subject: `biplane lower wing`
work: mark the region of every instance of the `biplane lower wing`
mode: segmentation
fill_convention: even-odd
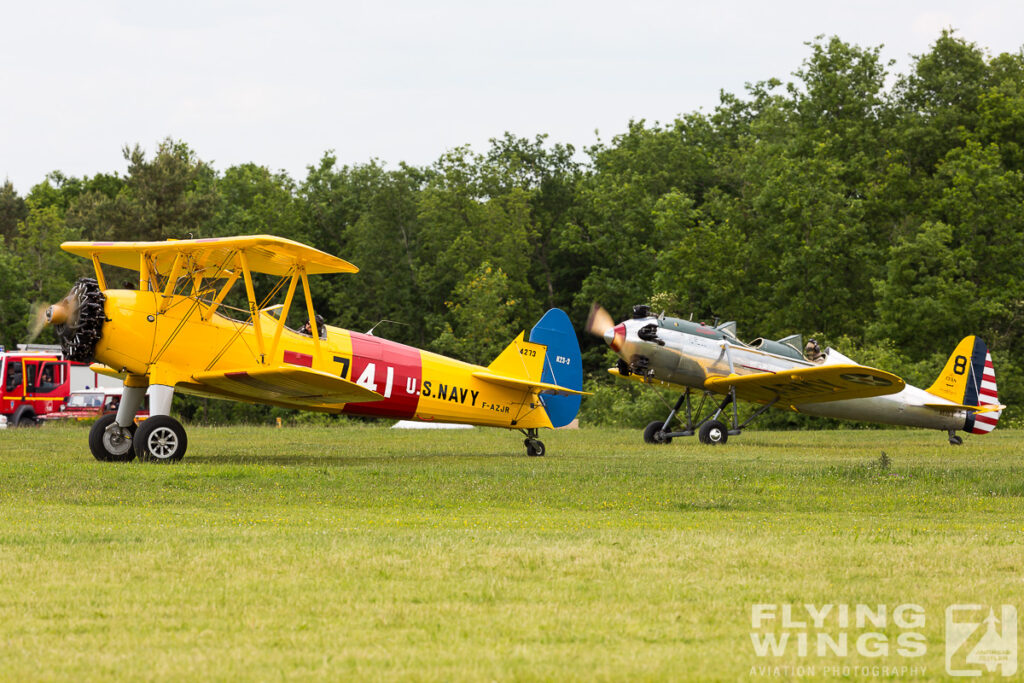
[[[337,376],[316,370],[298,367],[271,367],[222,372],[207,372],[194,375],[188,383],[189,389],[207,392],[227,397],[242,397],[249,401],[306,406],[334,405],[355,402],[363,403],[383,400],[383,395]]]
[[[719,393],[728,393],[733,387],[739,399],[762,403],[778,401],[784,404],[794,405],[837,401],[886,395],[901,392],[906,383],[896,375],[872,368],[858,365],[830,365],[818,367],[801,368],[774,373],[761,373],[709,378],[704,383],[706,389]]]
[[[311,369],[296,367],[279,367],[223,372],[209,372],[193,376],[190,380],[179,384],[177,388],[186,393],[216,397],[233,400],[305,409],[338,411],[348,402],[371,402],[383,400],[383,396],[359,385],[332,375]],[[89,368],[94,372],[124,381],[127,375],[102,364],[92,363]]]

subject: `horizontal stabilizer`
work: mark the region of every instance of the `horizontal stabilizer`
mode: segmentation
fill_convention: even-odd
[[[951,403],[947,404],[927,403],[922,406],[941,412],[946,412],[969,411],[975,414],[979,414],[991,412],[1000,412],[1007,407],[1004,405],[979,405],[975,406]]]
[[[518,389],[537,389],[539,393],[562,396],[579,395],[590,395],[590,392],[575,390],[549,383],[496,374],[489,371],[477,371],[472,373],[473,377],[480,380]]]
[[[828,402],[893,394],[903,390],[905,382],[896,375],[869,367],[853,364],[839,364],[835,365],[809,367],[773,373],[769,372],[708,378],[705,382],[705,388],[716,393],[726,393],[735,387],[737,398],[763,403],[777,401],[794,406],[807,403]]]

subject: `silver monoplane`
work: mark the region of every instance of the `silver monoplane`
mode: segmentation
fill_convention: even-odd
[[[634,306],[632,318],[617,324],[602,307],[594,305],[587,326],[590,332],[602,337],[621,359],[608,371],[622,378],[683,391],[665,420],[652,422],[644,429],[644,440],[656,444],[668,443],[675,437],[698,435],[703,444],[722,444],[772,407],[815,416],[935,429],[948,432],[950,444],[962,444],[958,430],[981,435],[993,430],[1004,407],[999,404],[992,358],[984,342],[976,336],[965,337],[957,346],[937,380],[926,390],[911,386],[896,375],[859,364],[830,347],[822,352],[813,339],[803,348],[800,334],[775,340],[760,338],[745,344],[736,337],[736,322],[713,325],[654,314],[648,305]],[[741,424],[736,404],[739,399],[756,403],[761,406]],[[695,411],[691,399],[693,393],[703,394]],[[709,414],[701,418],[707,403]],[[673,429],[677,417],[681,425]]]

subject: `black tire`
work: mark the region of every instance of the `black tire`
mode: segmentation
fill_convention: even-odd
[[[19,428],[33,427],[38,425],[34,411],[31,406],[23,405],[16,410],[9,422],[9,426]]]
[[[136,426],[133,422],[127,429],[133,437],[126,441],[122,439],[112,439],[111,435],[107,434],[107,427],[115,421],[117,414],[109,414],[101,417],[93,424],[89,434],[89,446],[94,457],[101,462],[129,462],[136,457],[133,447],[134,435],[136,431]]]
[[[172,417],[163,415],[157,415],[149,418],[140,425],[133,439],[133,445],[136,456],[143,462],[176,462],[182,459],[187,449],[187,437],[184,427]]]
[[[668,444],[672,442],[672,437],[667,436],[664,431],[665,423],[658,421],[648,424],[643,433],[644,442],[651,444]]]
[[[717,420],[713,420],[703,424],[699,431],[699,439],[702,444],[715,445],[726,444],[728,437],[728,430],[725,424]]]
[[[543,457],[546,451],[543,442],[537,439],[528,438],[524,441],[527,451],[527,455],[531,457]]]
[[[963,444],[963,438],[958,435],[951,435],[949,438],[949,442],[951,445],[958,446]]]

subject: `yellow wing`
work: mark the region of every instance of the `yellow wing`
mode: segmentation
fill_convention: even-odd
[[[905,382],[896,375],[872,368],[853,364],[845,364],[794,369],[775,373],[762,373],[710,378],[705,381],[705,388],[718,393],[727,393],[731,387],[735,387],[737,397],[744,400],[765,403],[778,399],[783,404],[794,405],[872,397],[896,393],[904,388]]]
[[[219,396],[225,398],[278,405],[292,405],[298,407],[336,405],[351,402],[368,402],[382,400],[383,396],[378,393],[352,382],[331,374],[308,368],[284,366],[282,367],[245,369],[236,371],[199,373],[193,376],[190,381],[179,383],[179,387],[186,392]]]
[[[308,368],[291,366],[280,366],[271,368],[257,368],[234,371],[201,373],[194,375],[185,382],[179,382],[176,387],[185,393],[258,403],[307,409],[331,407],[340,408],[342,404],[353,402],[369,402],[383,400],[383,395],[337,376]],[[94,372],[123,380],[127,376],[103,364],[93,363],[89,367]]]
[[[169,272],[179,254],[187,256],[196,267],[192,272],[213,279],[224,277],[226,272],[238,268],[238,252],[244,250],[251,271],[279,276],[287,275],[296,264],[304,265],[307,274],[350,273],[358,272],[358,268],[349,262],[303,244],[288,239],[267,235],[256,235],[219,238],[175,240],[152,242],[65,242],[60,247],[66,251],[90,259],[95,257],[100,263],[140,271],[140,256],[144,254],[150,258],[151,268],[162,274]]]

